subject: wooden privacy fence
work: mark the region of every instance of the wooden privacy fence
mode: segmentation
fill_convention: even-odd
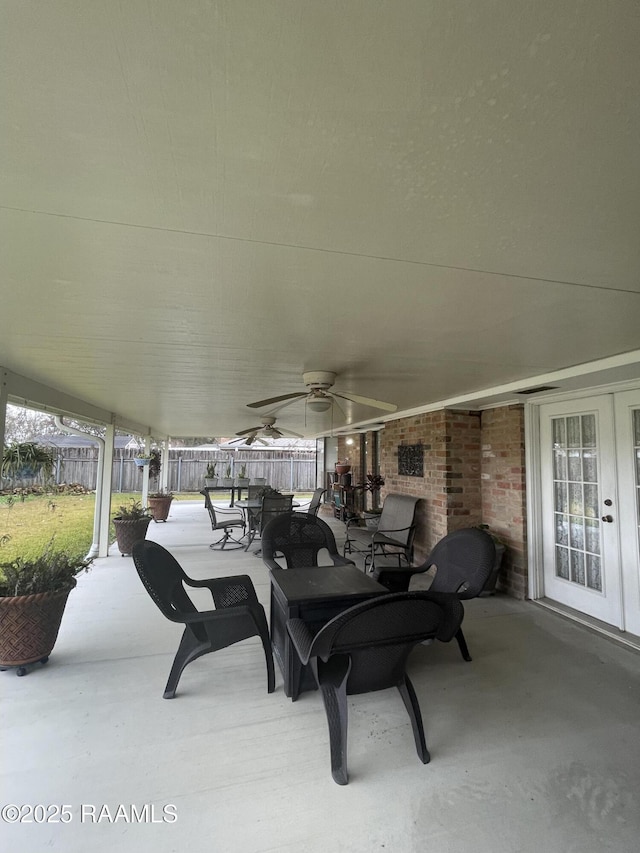
[[[316,464],[315,451],[237,451],[231,459],[225,452],[197,451],[186,449],[174,449],[169,451],[169,489],[175,492],[197,492],[203,488],[207,464],[217,463],[216,476],[220,478],[226,476],[227,465],[231,465],[231,476],[237,476],[242,465],[246,465],[246,474],[250,479],[261,477],[274,488],[295,491],[312,491],[316,486]],[[92,491],[96,486],[98,455],[98,448],[61,448],[55,450],[56,460],[54,471],[55,484],[77,483]],[[139,454],[132,450],[115,450],[112,473],[112,490],[118,492],[133,492],[142,490],[142,469],[137,467],[133,459]],[[150,490],[158,487],[155,481],[150,480]],[[35,482],[42,482],[41,478],[36,478]]]

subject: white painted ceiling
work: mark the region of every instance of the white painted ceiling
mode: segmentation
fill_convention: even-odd
[[[246,402],[303,389],[303,370],[333,370],[339,374],[335,387],[393,402],[401,411],[517,381],[640,348],[640,14],[632,0],[539,0],[535,4],[509,0],[349,0],[227,0],[94,0],[2,0],[0,47],[0,365],[170,435],[226,435],[260,423],[260,413],[245,408]],[[301,401],[280,411],[278,425],[310,436],[328,429],[331,418],[308,412]],[[349,423],[379,418],[377,411],[356,405],[346,408]]]

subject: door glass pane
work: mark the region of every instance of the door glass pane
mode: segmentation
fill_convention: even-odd
[[[559,480],[566,480],[567,476],[567,470],[566,449],[555,449],[554,454],[554,477]]]
[[[567,482],[557,482],[554,484],[555,500],[555,510],[559,512],[568,512]]]
[[[588,554],[586,556],[586,568],[587,586],[592,589],[602,591],[602,583],[600,565],[600,557]]]
[[[556,572],[558,576],[566,580],[569,580],[569,552],[567,548],[561,547],[556,547]]]
[[[570,519],[570,543],[572,548],[584,550],[584,526],[582,518],[571,516]]]
[[[597,507],[598,498],[597,485],[585,484],[583,488],[584,492],[584,506],[585,510],[584,513],[587,518],[597,518],[598,514],[598,505]]]
[[[600,522],[598,511],[599,505],[597,423],[595,413],[556,418],[552,419],[554,488],[556,576],[598,591],[602,591]],[[635,431],[640,441],[640,410]],[[640,466],[639,462],[637,484],[640,491]],[[640,458],[640,443],[637,451]]]
[[[573,516],[578,514],[583,515],[584,513],[583,494],[582,496],[583,486],[579,483],[569,483],[569,511]]]
[[[582,415],[582,447],[596,447],[596,424],[594,414]]]
[[[596,554],[600,554],[600,521],[597,519],[585,519],[585,547],[587,551]]]
[[[572,549],[570,552],[571,576],[571,580],[575,583],[584,586],[585,584],[584,557],[584,552]]]
[[[569,544],[569,531],[568,516],[563,514],[557,513],[556,516],[556,543],[565,546]]]
[[[568,456],[568,479],[572,481],[582,481],[582,455],[580,450],[570,450]]]
[[[581,447],[580,434],[580,416],[572,416],[567,418],[567,443],[569,447]]]
[[[597,455],[595,450],[586,450],[582,452],[583,470],[583,475],[584,481],[593,483],[597,482]]]

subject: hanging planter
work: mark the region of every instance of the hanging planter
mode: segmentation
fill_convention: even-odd
[[[134,457],[134,460],[133,460],[137,467],[142,468],[150,465],[151,457]]]

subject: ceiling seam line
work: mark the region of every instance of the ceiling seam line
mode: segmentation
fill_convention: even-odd
[[[360,258],[471,273],[536,282],[599,290],[610,293],[623,293],[640,296],[640,292],[636,290],[570,281],[541,278],[529,275],[488,270],[409,259],[340,250],[304,245],[283,243],[271,241],[179,229],[87,217],[0,205],[0,210],[29,213],[57,218],[159,232],[181,234],[191,236],[292,249],[325,253],[326,254]]]

